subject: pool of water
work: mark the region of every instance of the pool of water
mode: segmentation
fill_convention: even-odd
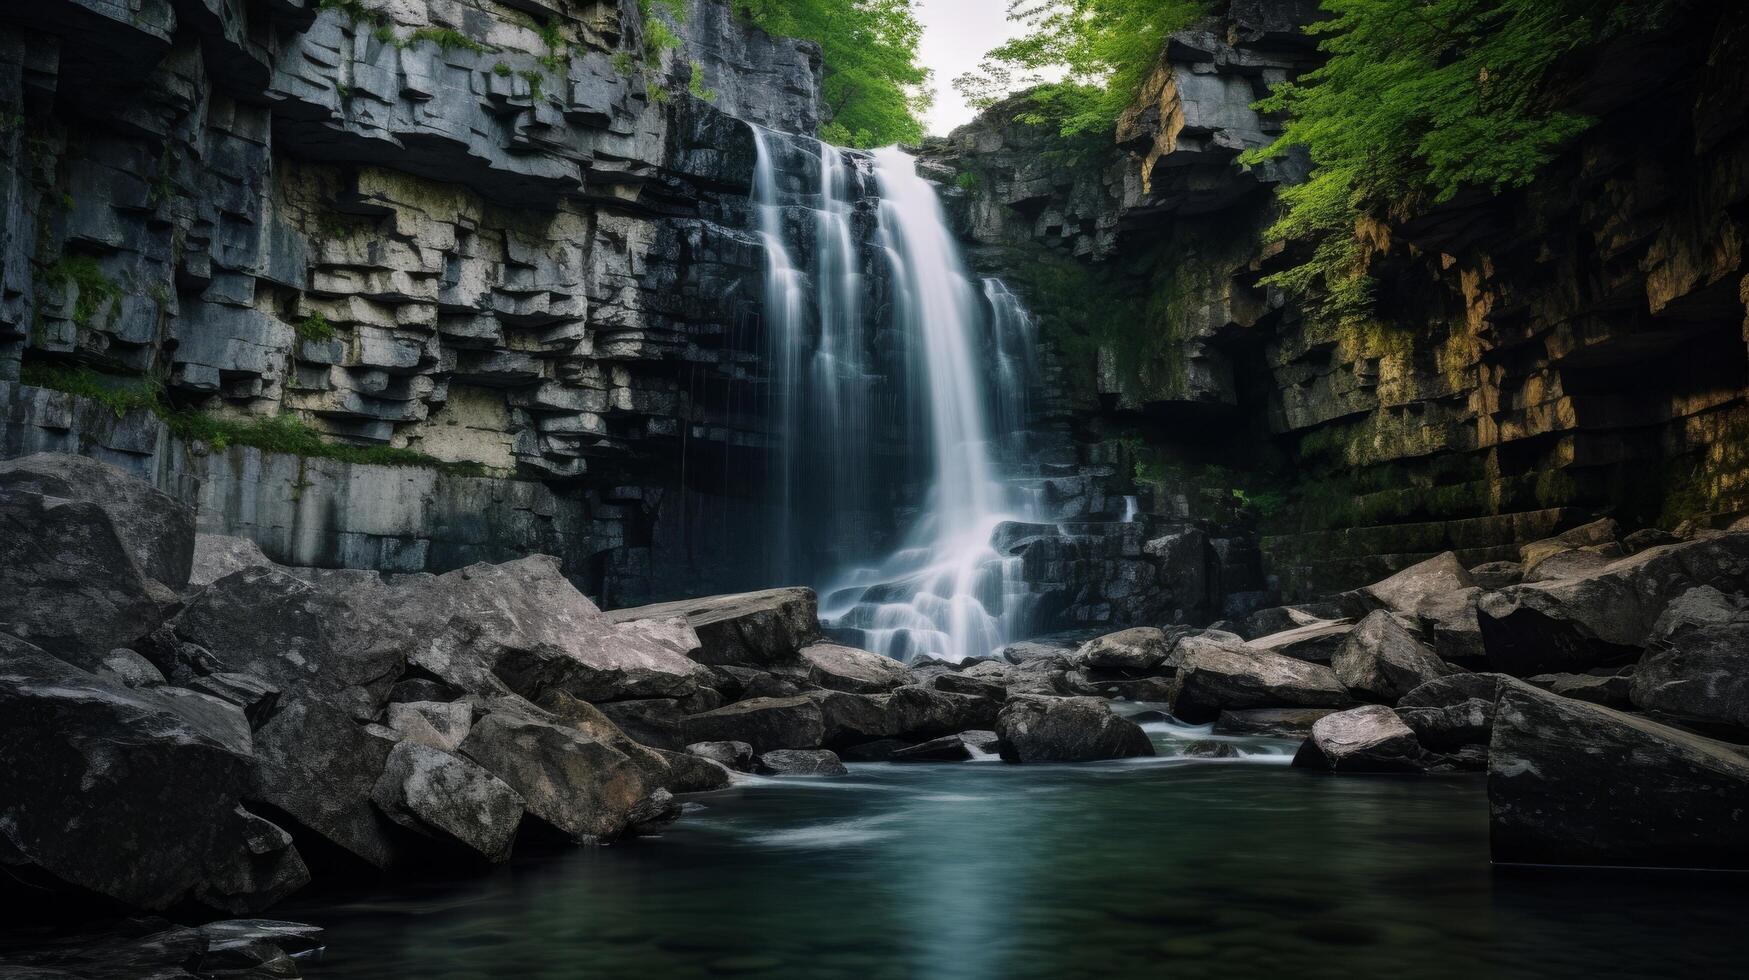
[[[327,926],[329,948],[304,968],[311,978],[659,976],[947,977],[1154,975],[1178,977],[1738,976],[1749,947],[1749,878],[1489,867],[1485,786],[1480,777],[1329,777],[1286,768],[1291,743],[1235,739],[1242,759],[1193,759],[1176,756],[1202,732],[1148,725],[1165,758],[1073,766],[866,764],[837,779],[752,779],[723,792],[698,796],[685,819],[664,836],[602,848],[525,855],[486,876],[310,897],[273,913]]]

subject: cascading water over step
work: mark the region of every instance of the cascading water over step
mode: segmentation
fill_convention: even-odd
[[[987,653],[1024,634],[1034,599],[1021,577],[1021,559],[1001,556],[989,543],[999,523],[1029,518],[1028,500],[1005,478],[1019,452],[1033,344],[1033,319],[1000,281],[971,279],[932,185],[917,174],[914,159],[895,148],[862,153],[759,130],[754,205],[767,256],[765,321],[774,374],[772,415],[782,440],[772,480],[784,523],[773,531],[774,566],[791,580],[821,583],[822,613],[831,627],[867,648],[904,660],[923,654],[954,660]],[[902,511],[915,515],[886,534],[897,546],[878,550],[880,516]]]

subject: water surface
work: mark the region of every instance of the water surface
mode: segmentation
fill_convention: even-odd
[[[1252,757],[1234,760],[1162,759],[1076,766],[868,764],[839,779],[764,779],[695,798],[700,805],[661,839],[525,857],[483,879],[436,880],[370,895],[327,895],[274,913],[328,926],[329,950],[306,970],[311,978],[660,976],[950,977],[1149,975],[1180,977],[1424,977],[1739,976],[1749,944],[1749,881],[1742,877],[1492,869],[1488,861],[1485,787],[1480,777],[1329,777],[1285,768],[1287,742],[1237,741]],[[1175,752],[1195,733],[1153,724],[1156,743]]]

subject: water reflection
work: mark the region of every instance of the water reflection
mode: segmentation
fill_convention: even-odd
[[[325,898],[283,911],[330,927],[328,956],[306,971],[315,978],[663,976],[961,977],[1165,975],[1176,976],[1722,976],[1740,966],[1749,883],[1737,878],[1573,872],[1493,873],[1487,863],[1485,788],[1479,778],[1331,778],[1253,760],[1170,759],[1091,766],[863,765],[842,779],[757,780],[703,798],[687,820],[659,840],[522,860],[485,880],[427,883],[411,894]],[[1156,741],[1176,749],[1200,734],[1155,731]]]

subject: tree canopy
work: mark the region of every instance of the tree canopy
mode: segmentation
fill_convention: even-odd
[[[1277,240],[1306,240],[1313,246],[1310,260],[1269,280],[1343,318],[1366,313],[1372,284],[1365,274],[1367,250],[1356,233],[1357,223],[1367,214],[1401,213],[1450,199],[1465,187],[1497,192],[1527,184],[1558,151],[1593,121],[1564,107],[1556,85],[1559,65],[1571,54],[1622,33],[1655,28],[1675,4],[1669,0],[1322,0],[1329,18],[1310,27],[1328,61],[1296,81],[1278,86],[1257,108],[1286,114],[1288,121],[1281,138],[1240,158],[1250,164],[1303,146],[1314,165],[1309,181],[1280,191],[1284,212],[1269,234]]]
[[[931,104],[930,73],[916,61],[922,29],[914,13],[914,0],[739,0],[738,6],[748,18],[771,34],[813,40],[822,46],[826,119],[819,136],[833,144],[866,147],[919,141],[925,132],[919,115]]]
[[[1027,88],[1035,110],[1026,121],[1054,123],[1065,137],[1107,135],[1152,69],[1170,33],[1186,28],[1209,12],[1209,4],[1201,0],[1009,0],[1009,18],[1026,24],[1026,33],[991,50],[978,72],[955,79],[956,88],[974,105],[985,106],[1018,89]]]

